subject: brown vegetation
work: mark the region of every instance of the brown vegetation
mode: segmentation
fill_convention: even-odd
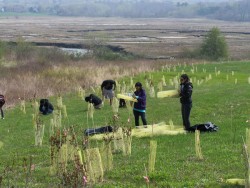
[[[55,65],[39,67],[38,66],[34,67],[27,65],[18,66],[10,68],[2,67],[0,71],[4,73],[1,77],[0,88],[0,92],[7,96],[7,105],[11,106],[17,102],[19,98],[30,99],[34,97],[40,98],[63,94],[77,90],[80,86],[86,89],[92,86],[99,86],[104,79],[117,79],[126,76],[135,75],[145,71],[149,71],[160,66],[164,62],[146,61],[120,62],[98,62],[95,60],[86,60],[82,61],[72,61],[62,64],[55,63]]]
[[[163,64],[184,61],[178,59],[181,55],[183,51],[197,48],[201,43],[206,32],[213,27],[218,27],[225,36],[229,49],[230,59],[250,59],[250,34],[247,29],[250,27],[250,23],[242,23],[195,19],[191,20],[179,19],[140,19],[102,18],[79,18],[45,17],[21,17],[17,18],[11,17],[1,17],[0,20],[1,33],[0,40],[5,41],[17,41],[22,37],[25,41],[32,42],[49,43],[80,44],[88,46],[95,43],[106,44],[120,47],[131,53],[154,59],[161,57],[166,58],[175,56],[175,60],[165,60],[161,61],[149,60],[118,61],[112,62],[102,62],[95,59],[88,59],[77,61],[73,61],[66,57],[59,55],[52,50],[37,51],[28,46],[21,46],[17,54],[9,53],[7,59],[0,60],[0,69],[1,73],[0,92],[6,95],[7,99],[7,105],[15,104],[19,98],[31,99],[33,97],[46,97],[63,93],[67,93],[80,87],[87,88],[90,86],[97,86],[105,79],[111,78],[116,79],[150,70],[154,68],[158,68]],[[22,49],[26,50],[24,57]]]

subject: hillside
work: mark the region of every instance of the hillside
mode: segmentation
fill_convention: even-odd
[[[249,124],[245,121],[250,119],[249,111],[250,107],[249,92],[250,77],[249,76],[250,62],[221,62],[209,63],[203,62],[199,64],[177,64],[162,66],[160,70],[152,72],[146,72],[134,77],[127,76],[119,79],[119,83],[125,82],[127,86],[138,81],[142,82],[147,92],[147,119],[150,125],[162,122],[169,124],[172,120],[175,127],[182,127],[179,98],[150,98],[150,89],[146,84],[152,80],[155,92],[159,90],[164,76],[167,85],[162,90],[173,89],[172,83],[183,72],[189,74],[194,85],[193,102],[193,108],[191,112],[191,121],[193,125],[210,121],[219,126],[219,132],[200,134],[201,150],[204,159],[198,159],[195,150],[195,135],[191,133],[179,135],[166,135],[141,138],[132,137],[131,155],[124,155],[121,151],[117,151],[112,142],[112,165],[109,170],[103,166],[105,170],[101,182],[97,180],[94,184],[90,179],[90,175],[80,170],[83,166],[79,165],[78,158],[72,161],[71,152],[75,152],[73,148],[77,147],[83,154],[89,149],[96,147],[102,148],[104,141],[89,140],[86,146],[86,137],[83,137],[83,129],[97,127],[113,124],[126,129],[134,127],[133,116],[126,107],[119,109],[119,120],[114,122],[112,109],[106,100],[103,109],[94,111],[93,119],[88,115],[87,103],[81,99],[79,91],[62,96],[62,102],[67,108],[67,113],[63,112],[60,126],[56,127],[51,119],[59,118],[56,114],[47,116],[39,116],[39,125],[44,125],[44,134],[42,146],[35,146],[35,134],[37,130],[31,115],[36,113],[35,104],[27,101],[14,109],[5,110],[6,118],[0,121],[0,130],[1,134],[0,141],[0,159],[1,163],[0,167],[1,185],[5,187],[10,186],[25,187],[56,187],[60,186],[71,187],[77,186],[112,187],[143,187],[147,186],[158,187],[232,187],[225,182],[230,178],[239,178],[244,179],[246,172],[242,147]],[[51,148],[58,146],[52,144],[50,137],[62,134],[59,144],[71,137],[72,142],[67,146],[70,152],[64,155],[68,166],[51,167]],[[157,148],[155,169],[152,173],[148,171],[150,140],[157,141]],[[56,96],[49,98],[59,111],[60,99]],[[86,91],[85,95],[93,91],[100,96],[99,87],[91,91]],[[84,164],[88,161],[85,154],[83,158]],[[144,176],[148,178],[149,182],[145,181]],[[88,182],[84,180],[83,176],[87,178]],[[54,153],[55,158],[58,153]]]

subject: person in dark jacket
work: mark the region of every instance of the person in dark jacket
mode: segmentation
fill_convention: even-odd
[[[188,75],[186,74],[182,74],[180,78],[180,88],[179,93],[181,106],[181,110],[183,122],[183,125],[185,130],[189,131],[190,127],[190,121],[189,119],[192,106],[192,100],[191,95],[192,97],[193,86],[189,79]]]
[[[88,95],[90,96],[85,97],[85,101],[93,104],[94,108],[97,109],[101,109],[102,105],[102,100],[100,98],[93,94]]]
[[[110,105],[112,105],[112,103],[114,95],[114,91],[116,88],[116,82],[113,80],[105,80],[101,85],[102,96],[103,96],[102,98],[103,102],[105,98],[108,99],[110,99]]]
[[[135,126],[138,127],[139,125],[139,118],[141,115],[141,119],[145,128],[147,127],[146,114],[146,93],[144,89],[142,88],[142,84],[139,82],[138,81],[135,85],[136,90],[133,95],[134,98],[137,99],[138,102],[134,102],[133,115],[134,113],[135,121]]]
[[[40,101],[40,105],[39,109],[40,113],[44,114],[42,115],[47,115],[53,112],[54,108],[52,104],[50,103],[48,99],[41,99]]]
[[[4,119],[4,113],[2,108],[5,103],[5,100],[4,95],[0,95],[0,108],[1,114],[1,118]]]

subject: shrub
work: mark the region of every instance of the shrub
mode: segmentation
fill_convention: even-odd
[[[212,60],[227,59],[228,57],[228,47],[224,37],[218,28],[214,27],[208,32],[201,46],[201,56]]]
[[[31,58],[34,50],[34,46],[30,43],[29,42],[25,42],[23,38],[19,38],[17,41],[15,49],[16,59],[18,61],[22,61],[20,62],[27,60]]]

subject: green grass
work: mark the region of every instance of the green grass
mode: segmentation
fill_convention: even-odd
[[[134,82],[140,81],[144,84],[145,77],[151,75],[156,86],[164,74],[167,84],[168,80],[179,74],[184,70],[194,81],[194,77],[199,80],[203,79],[211,73],[213,79],[198,85],[194,82],[193,103],[190,120],[193,125],[210,121],[219,126],[219,131],[215,133],[205,133],[201,134],[201,146],[204,160],[197,160],[195,153],[195,137],[192,133],[184,135],[170,136],[166,135],[149,138],[133,138],[132,143],[132,155],[126,157],[119,153],[114,154],[113,170],[104,173],[104,182],[98,183],[93,187],[148,187],[142,177],[146,175],[144,165],[148,166],[149,152],[149,144],[152,139],[157,141],[157,151],[155,172],[149,174],[150,183],[149,187],[241,187],[226,185],[225,180],[231,178],[245,178],[245,172],[244,160],[242,146],[243,144],[242,137],[245,137],[245,130],[250,125],[245,122],[250,118],[250,85],[248,81],[250,66],[250,62],[229,62],[225,63],[215,63],[194,65],[198,71],[194,73],[190,72],[192,66],[177,66],[176,71],[167,72],[167,69],[150,73],[145,73],[133,78]],[[25,175],[22,169],[22,164],[23,158],[33,156],[33,162],[36,166],[35,171],[29,176],[28,183],[29,187],[58,187],[60,183],[58,177],[49,175],[50,154],[49,153],[49,120],[53,117],[50,115],[41,117],[46,126],[43,146],[39,147],[34,147],[34,134],[32,122],[32,108],[30,103],[26,103],[27,114],[23,114],[18,107],[14,109],[5,111],[6,118],[0,121],[0,141],[4,144],[0,151],[0,174],[3,178],[2,185],[6,186],[11,185],[25,187]],[[163,121],[168,122],[171,118],[175,125],[182,125],[179,98],[150,98],[148,94],[147,101],[147,119],[149,124],[156,123]],[[63,119],[63,126],[68,127],[73,125],[77,134],[79,143],[81,143],[83,130],[92,126],[91,121],[87,126],[87,105],[75,92],[67,95],[63,96],[63,102],[67,107],[68,119]],[[100,110],[96,110],[94,114],[94,122],[96,127],[108,125],[112,120],[112,109],[106,100],[104,108]],[[120,118],[119,123],[124,126],[134,126],[133,118],[130,124],[127,123],[128,113],[128,109],[119,109]],[[13,166],[12,170],[7,176],[6,171],[6,166]],[[221,73],[217,77],[215,74],[215,68]],[[56,105],[56,98],[51,98],[52,103]],[[129,84],[130,78],[124,78],[123,80]],[[165,89],[174,89],[169,84]],[[235,85],[235,77],[239,81]],[[206,69],[206,74],[201,70]],[[101,142],[96,144],[101,147]],[[236,73],[232,77],[232,71]],[[96,145],[95,141],[90,145]],[[227,74],[230,78],[227,80]]]

